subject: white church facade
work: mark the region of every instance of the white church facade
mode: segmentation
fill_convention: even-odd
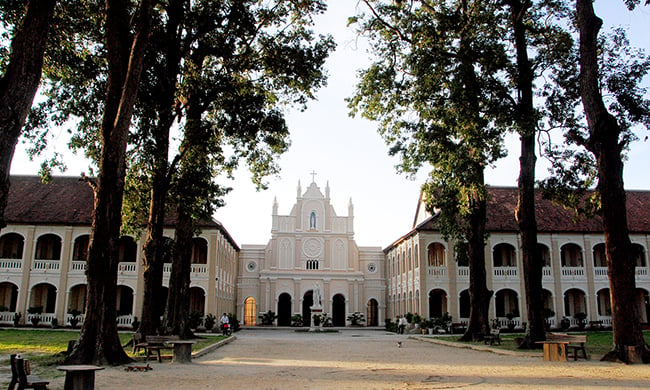
[[[331,204],[329,183],[322,189],[313,181],[304,189],[298,184],[295,202],[287,215],[280,215],[277,199],[270,207],[271,231],[267,244],[239,246],[223,225],[216,221],[205,221],[193,242],[189,308],[204,315],[231,312],[246,326],[259,326],[262,314],[272,310],[277,316],[273,324],[277,326],[293,326],[298,319],[305,325],[312,323],[310,308],[316,304],[330,319],[333,326],[349,326],[354,315],[362,313],[365,326],[383,326],[386,320],[411,312],[429,319],[449,312],[454,323],[465,323],[469,316],[469,268],[457,245],[445,240],[437,229],[435,217],[425,212],[422,202],[418,203],[412,228],[385,247],[359,247],[354,240],[354,209],[351,199],[347,207],[347,215],[339,214]],[[47,186],[34,176],[13,176],[6,216],[8,225],[0,231],[0,324],[12,325],[16,313],[22,313],[20,323],[27,323],[38,311],[42,327],[55,321],[67,326],[73,318],[82,319],[86,293],[85,263],[92,216],[93,196],[90,187],[72,177],[55,177]],[[543,282],[546,307],[554,313],[548,320],[555,326],[564,318],[575,325],[581,316],[605,326],[612,324],[602,222],[598,217],[574,222],[572,213],[540,198],[537,207],[539,249],[544,259]],[[494,291],[490,307],[491,318],[503,325],[513,321],[522,327],[526,317],[520,238],[514,218],[517,188],[492,188],[488,190],[488,240],[485,250],[488,287]],[[628,215],[631,238],[635,249],[637,299],[634,303],[643,322],[650,322],[650,274],[648,264],[648,249],[650,245],[650,191],[628,191]],[[141,314],[143,293],[142,237],[123,236],[120,241],[120,260],[118,274],[118,326],[127,327]],[[172,265],[165,263],[163,285],[167,285]],[[166,298],[164,287],[159,300],[161,310]],[[171,237],[173,229],[169,226],[165,233]]]
[[[330,316],[333,326],[345,326],[348,322],[347,317],[353,313],[362,313],[368,326],[378,326],[384,323],[386,304],[386,286],[384,276],[384,256],[381,247],[358,247],[354,239],[354,211],[352,201],[348,205],[348,216],[339,216],[330,202],[330,189],[327,183],[324,195],[314,181],[303,191],[298,183],[296,202],[288,215],[279,215],[277,199],[273,204],[271,237],[267,245],[242,245],[240,256],[241,271],[237,282],[239,299],[237,312],[242,314],[245,324],[256,323],[257,313],[272,310],[278,315],[277,322],[278,326],[290,326],[292,317],[299,315],[306,326],[311,322],[310,308],[313,304],[313,291],[318,290],[322,296],[323,312]]]

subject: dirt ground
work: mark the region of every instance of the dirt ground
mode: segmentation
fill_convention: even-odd
[[[650,365],[627,365],[595,361],[545,362],[539,353],[528,356],[511,356],[434,344],[382,331],[347,329],[335,334],[327,333],[298,333],[288,330],[266,329],[252,329],[239,332],[233,342],[193,360],[192,364],[151,363],[152,370],[144,372],[126,372],[123,367],[106,368],[96,373],[96,389],[138,389],[142,390],[201,389],[458,389],[466,388],[481,389],[634,389],[650,387]],[[50,390],[63,389],[63,377],[51,381]]]

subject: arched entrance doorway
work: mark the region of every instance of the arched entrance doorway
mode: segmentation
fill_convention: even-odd
[[[245,301],[244,306],[244,325],[252,326],[256,325],[257,313],[256,299],[252,297],[248,297]]]
[[[367,320],[367,326],[378,326],[378,304],[376,300],[371,298],[368,302],[367,307],[367,312],[366,316]]]
[[[287,293],[282,293],[279,297],[278,301],[277,316],[277,326],[291,326],[291,302],[292,301],[291,296]]]
[[[438,318],[442,317],[443,313],[447,312],[447,295],[445,291],[438,289],[434,289],[429,292],[429,317],[434,318]]]
[[[304,294],[303,299],[302,308],[303,326],[311,326],[311,307],[313,304],[313,290],[309,290]]]
[[[257,323],[257,303],[253,297],[248,297],[244,302],[244,325],[248,325],[253,326]]]
[[[337,294],[333,296],[332,307],[332,325],[336,327],[345,327],[346,323],[346,318],[345,297],[341,294]]]

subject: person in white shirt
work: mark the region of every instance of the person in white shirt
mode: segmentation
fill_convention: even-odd
[[[222,332],[224,336],[227,335],[229,326],[229,318],[226,313],[223,313],[222,317],[220,319],[221,326]]]

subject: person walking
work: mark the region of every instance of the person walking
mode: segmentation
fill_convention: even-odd
[[[398,320],[398,333],[400,334],[404,334],[404,331],[408,322],[405,317],[406,316],[400,316]]]

